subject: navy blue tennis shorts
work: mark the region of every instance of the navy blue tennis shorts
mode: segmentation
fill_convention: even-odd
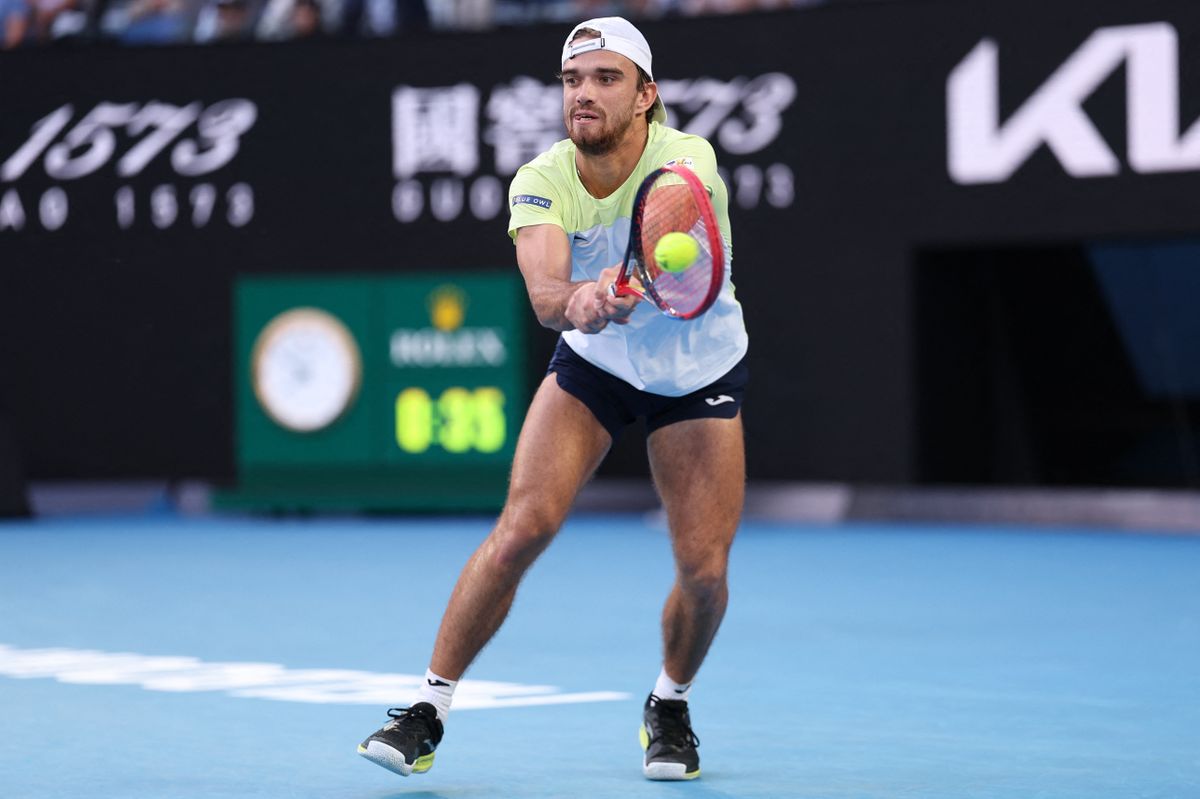
[[[675,422],[699,418],[735,418],[742,404],[749,372],[745,357],[727,373],[706,387],[679,397],[664,396],[636,389],[626,382],[583,359],[560,337],[547,371],[556,375],[558,385],[586,405],[615,441],[626,426],[640,417],[645,417],[647,434]]]

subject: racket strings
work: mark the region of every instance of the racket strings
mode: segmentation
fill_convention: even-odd
[[[673,173],[660,177],[647,194],[642,216],[642,248],[645,274],[643,278],[649,288],[667,304],[681,313],[686,313],[702,304],[708,295],[713,278],[713,256],[710,232],[690,186]],[[689,234],[699,246],[699,254],[691,266],[679,272],[670,272],[660,269],[654,259],[655,246],[662,237],[671,231]]]

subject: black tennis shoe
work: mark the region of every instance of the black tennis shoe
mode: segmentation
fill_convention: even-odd
[[[642,725],[639,736],[644,753],[643,774],[651,780],[689,780],[701,776],[697,748],[700,742],[691,727],[687,701],[665,700],[651,693],[645,704]]]
[[[403,776],[429,771],[433,763],[435,750],[443,736],[443,723],[438,719],[436,708],[428,702],[419,702],[407,708],[393,708],[386,711],[392,720],[361,743],[358,747],[358,753],[372,762]]]

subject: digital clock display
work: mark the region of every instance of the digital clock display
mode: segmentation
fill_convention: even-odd
[[[395,406],[395,429],[396,441],[400,449],[410,454],[421,454],[433,447],[439,447],[449,453],[493,453],[503,450],[507,442],[508,427],[505,415],[505,397],[502,389],[492,386],[469,389],[453,385],[433,398],[426,389],[415,387],[406,388],[397,396]]]

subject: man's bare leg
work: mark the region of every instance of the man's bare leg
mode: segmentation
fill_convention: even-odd
[[[667,673],[678,683],[690,683],[700,668],[723,617],[728,599],[727,576],[728,555],[739,522],[744,501],[745,473],[741,416],[731,419],[698,419],[685,421],[659,429],[650,437],[649,448],[652,472],[667,513],[677,571],[676,580],[663,609],[664,663]]]
[[[554,375],[546,376],[531,404],[517,444],[507,501],[495,528],[466,564],[452,593],[437,636],[430,670],[450,680],[458,680],[504,621],[524,573],[557,534],[583,484],[589,479],[612,444],[609,434],[580,401],[559,387]]]
[[[727,575],[728,555],[743,507],[745,474],[743,435],[740,416],[733,419],[693,419],[655,430],[649,440],[650,463],[655,482],[667,513],[676,565],[676,580],[663,608],[664,667],[644,710],[641,739],[644,751],[643,772],[648,778],[660,780],[686,780],[700,776],[699,758],[686,702],[691,683],[702,664],[724,616],[728,598]]]
[[[580,401],[560,388],[553,374],[543,381],[530,406],[517,445],[507,501],[495,528],[466,564],[453,591],[439,629],[431,664],[418,699],[410,707],[390,710],[391,721],[359,745],[358,752],[376,764],[405,776],[426,771],[432,766],[437,746],[441,741],[454,685],[501,625],[513,601],[518,584],[528,568],[556,535],[582,485],[590,477],[611,445],[611,436]]]

